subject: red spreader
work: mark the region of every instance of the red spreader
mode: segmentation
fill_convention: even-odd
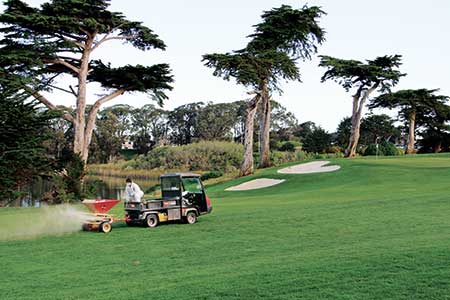
[[[112,215],[106,213],[118,203],[120,202],[120,200],[102,199],[97,200],[84,200],[82,203],[92,212],[87,214],[86,221],[82,224],[82,229],[88,231],[98,231],[106,233],[110,232],[112,229],[112,223],[115,221]]]
[[[102,199],[100,200],[84,200],[82,203],[93,213],[99,213],[103,214],[107,212],[118,203],[121,201],[119,200]]]

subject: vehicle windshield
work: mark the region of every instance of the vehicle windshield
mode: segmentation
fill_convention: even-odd
[[[163,178],[161,181],[161,187],[162,191],[179,191],[180,189],[179,182],[179,178],[177,177],[166,177],[168,178]]]
[[[184,191],[192,193],[202,193],[202,187],[199,178],[193,177],[191,178],[182,178],[183,185],[184,187]]]

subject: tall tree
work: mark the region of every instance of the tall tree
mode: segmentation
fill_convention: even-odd
[[[376,91],[384,92],[390,90],[391,87],[397,84],[401,76],[406,75],[401,73],[397,69],[401,63],[401,55],[394,55],[392,56],[386,56],[378,57],[374,60],[369,60],[365,63],[355,60],[350,60],[340,59],[328,56],[321,56],[320,66],[327,68],[327,70],[322,77],[322,82],[329,80],[333,80],[343,86],[347,92],[351,89],[357,90],[353,96],[353,105],[351,122],[352,126],[349,142],[345,152],[345,157],[355,157],[360,135],[360,127],[363,109],[367,100],[372,93]]]
[[[67,112],[63,115],[65,119],[73,123],[74,129],[73,151],[81,156],[83,161],[87,161],[89,148],[98,110],[105,103],[127,92],[142,92],[148,94],[160,104],[168,98],[164,92],[171,89],[170,84],[173,80],[167,64],[157,64],[152,66],[130,65],[115,68],[108,63],[92,59],[93,53],[113,40],[119,40],[141,50],[159,49],[164,50],[166,44],[151,30],[138,22],[127,20],[121,13],[108,11],[109,0],[55,0],[42,4],[40,8],[34,8],[19,0],[9,0],[5,1],[6,10],[0,16],[0,21],[3,25],[0,30],[3,38],[0,42],[0,67],[2,67],[2,75],[21,83],[23,89],[50,109],[57,108],[41,91],[61,90],[75,97],[76,107],[74,114]],[[88,100],[88,83],[98,82],[105,91],[103,96],[93,100],[92,108],[86,118],[86,107]],[[64,75],[70,75],[76,83],[75,88],[71,86],[65,87],[58,85],[58,79]]]
[[[295,9],[285,4],[280,7],[264,12],[262,16],[263,20],[260,24],[255,25],[255,33],[249,36],[251,40],[244,49],[239,50],[224,54],[209,54],[202,56],[206,66],[214,69],[213,75],[228,80],[232,78],[236,79],[237,83],[246,86],[254,97],[247,102],[245,136],[245,153],[240,172],[241,176],[253,173],[253,131],[254,119],[257,108],[261,106],[260,122],[261,134],[260,167],[270,166],[269,152],[270,112],[271,112],[270,101],[272,91],[282,91],[279,86],[279,80],[300,80],[300,73],[296,63],[300,59],[310,59],[312,54],[317,51],[317,44],[321,44],[324,40],[324,31],[318,24],[317,19],[325,13],[318,7],[314,6],[310,7],[304,6],[301,10]]]
[[[344,149],[348,147],[348,143],[351,132],[351,128],[352,126],[351,121],[352,121],[351,117],[344,117],[338,125],[335,135],[335,141],[339,147],[341,147]]]
[[[202,108],[199,114],[197,125],[197,131],[199,139],[210,140],[231,140],[232,136],[231,130],[234,123],[237,118],[233,103],[221,103],[215,104],[211,102]]]
[[[180,106],[176,108],[168,113],[168,124],[171,130],[170,135],[169,133],[171,142],[177,145],[182,145],[192,143],[193,139],[198,137],[197,129],[198,119],[200,112],[201,108],[204,106],[204,102],[195,102]]]
[[[327,149],[331,146],[331,135],[326,131],[320,127],[321,126],[317,127],[314,126],[313,130],[309,133],[306,136],[303,140],[303,149],[308,152],[313,153],[326,153]]]
[[[384,141],[388,142],[392,139],[399,138],[400,136],[400,129],[396,128],[394,124],[395,120],[385,114],[378,115],[372,114],[363,118],[361,124],[361,142],[366,145],[379,142],[380,141]]]
[[[382,107],[392,109],[399,109],[399,118],[408,123],[408,140],[405,151],[406,154],[411,154],[415,152],[416,131],[417,125],[434,119],[442,115],[445,111],[445,103],[449,98],[446,96],[434,94],[439,90],[418,89],[416,90],[402,90],[392,93],[387,93],[379,96],[371,101],[370,108]]]
[[[261,23],[255,25],[255,33],[249,36],[252,39],[247,46],[247,51],[257,57],[262,57],[264,61],[259,67],[264,69],[265,75],[259,78],[262,88],[260,123],[260,167],[268,167],[270,164],[270,148],[269,144],[271,108],[271,93],[275,90],[282,92],[278,84],[281,75],[285,80],[296,80],[300,81],[300,74],[296,65],[299,60],[309,60],[313,54],[317,53],[317,45],[324,41],[325,32],[319,25],[318,19],[325,13],[317,6],[304,6],[299,10],[287,5],[282,6],[263,13]]]
[[[97,125],[95,131],[96,139],[98,147],[100,151],[99,157],[100,157],[102,163],[106,163],[110,162],[113,158],[117,156],[121,148],[123,141],[124,143],[123,127],[119,120],[119,117],[115,114],[113,109],[108,108],[104,108],[98,115],[97,121]]]
[[[26,95],[8,89],[4,89],[4,86],[0,86],[0,192],[0,205],[20,197],[20,189],[39,176],[48,175],[52,171],[55,162],[54,159],[48,156],[45,150],[44,143],[52,138],[50,127],[53,119],[57,116],[47,110],[43,110],[36,101],[25,101]]]
[[[132,110],[132,138],[135,148],[139,154],[146,154],[156,145],[165,143],[168,138],[168,132],[169,128],[168,123],[168,112],[151,104],[147,104],[140,108]]]

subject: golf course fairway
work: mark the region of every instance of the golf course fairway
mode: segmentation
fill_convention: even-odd
[[[177,299],[272,299],[450,299],[450,154],[405,156],[389,158],[330,159],[331,164],[342,166],[337,172],[306,174],[278,174],[277,170],[297,163],[257,171],[255,175],[206,187],[214,208],[212,214],[200,217],[197,224],[168,224],[152,229],[113,224],[112,233],[77,232],[58,235],[41,235],[28,238],[16,238],[0,239],[0,299],[122,299]],[[39,214],[40,209],[29,208],[25,209],[2,208],[0,212],[0,226],[9,226],[13,230],[15,222],[19,223]],[[281,183],[271,187],[247,191],[224,191],[227,188],[255,178],[286,179]],[[122,216],[122,207],[120,203],[112,212]]]

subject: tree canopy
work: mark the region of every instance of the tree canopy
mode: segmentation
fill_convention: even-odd
[[[401,65],[401,55],[389,55],[378,57],[373,60],[367,60],[367,64],[357,60],[351,60],[341,59],[323,55],[320,55],[321,60],[319,66],[327,68],[327,70],[321,78],[322,82],[328,80],[332,80],[343,86],[348,91],[353,88],[361,89],[373,87],[377,88],[381,91],[388,91],[392,86],[396,85],[401,77],[406,75],[396,69]]]
[[[270,115],[271,111],[270,102],[271,92],[275,91],[282,92],[279,84],[280,80],[295,80],[300,81],[300,72],[296,62],[300,59],[310,59],[312,54],[317,53],[317,45],[324,41],[325,32],[319,25],[318,19],[325,13],[318,7],[314,6],[309,7],[305,5],[300,9],[295,9],[288,5],[283,6],[266,11],[262,15],[262,22],[254,26],[256,31],[247,37],[251,39],[245,48],[222,54],[217,53],[204,55],[203,60],[206,66],[214,69],[213,74],[226,80],[235,79],[237,83],[251,88],[256,97],[248,102],[246,129],[252,128],[246,134],[246,146],[245,157],[241,169],[241,175],[247,175],[253,172],[252,144],[253,130],[253,119],[255,115],[255,111],[259,105],[261,111],[260,116],[260,167],[266,167],[270,165],[269,150]]]
[[[51,135],[49,129],[51,121],[58,116],[46,110],[39,109],[37,101],[25,102],[26,96],[7,89],[0,88],[0,200],[12,200],[19,195],[21,189],[32,180],[39,176],[48,175],[54,166],[54,159],[47,155],[43,143],[51,139]]]
[[[99,59],[93,60],[91,55],[100,47],[104,47],[109,41],[117,40],[141,50],[159,49],[164,50],[166,45],[153,31],[140,22],[127,20],[122,13],[109,11],[110,0],[91,0],[87,1],[71,0],[52,0],[43,4],[38,8],[28,6],[25,2],[18,0],[7,0],[5,3],[6,9],[0,16],[0,33],[2,37],[0,41],[0,77],[7,78],[49,108],[56,109],[55,105],[40,92],[44,91],[61,90],[76,98],[76,110],[72,113],[68,111],[62,116],[74,124],[74,152],[82,155],[83,160],[87,160],[89,146],[95,122],[96,113],[103,104],[126,92],[140,92],[147,93],[161,105],[167,98],[165,92],[172,89],[170,84],[173,80],[168,65],[163,63],[150,66],[137,65],[133,66],[112,67],[109,62],[105,63]],[[87,98],[87,85],[93,82],[100,83],[105,93],[93,101],[89,116],[85,117]],[[68,75],[76,79],[76,85],[61,86],[59,78],[64,75]]]
[[[397,69],[401,64],[401,55],[389,55],[378,57],[373,60],[369,60],[365,63],[355,60],[349,60],[336,58],[322,55],[319,66],[325,67],[327,70],[322,77],[321,81],[332,80],[343,86],[345,90],[356,89],[353,99],[353,103],[351,123],[351,131],[348,145],[345,152],[345,157],[355,157],[360,134],[360,127],[363,109],[368,98],[375,91],[385,92],[398,83],[399,79],[404,75]]]

